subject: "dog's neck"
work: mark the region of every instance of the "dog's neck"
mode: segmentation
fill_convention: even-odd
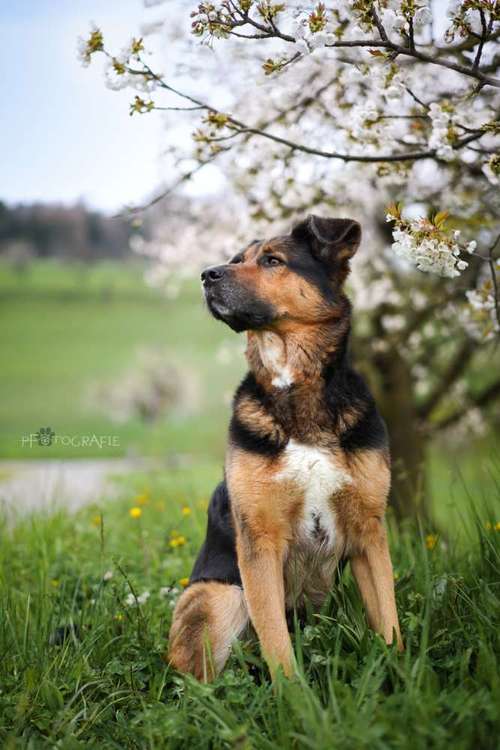
[[[347,358],[347,343],[350,326],[349,316],[315,325],[308,324],[291,326],[287,329],[278,331],[265,330],[248,332],[248,342],[246,354],[249,366],[259,384],[267,390],[286,391],[292,386],[311,386],[323,380],[325,371],[346,366]]]

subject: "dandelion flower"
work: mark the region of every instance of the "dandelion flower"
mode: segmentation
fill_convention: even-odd
[[[191,515],[192,512],[190,507],[186,506],[185,505],[182,509],[182,514],[183,516],[187,516]]]
[[[189,577],[184,577],[179,580],[179,584],[184,588],[189,584]]]
[[[495,524],[495,531],[500,532],[500,521],[497,521]]]
[[[169,544],[172,548],[176,548],[176,547],[185,545],[186,541],[185,537],[181,535],[178,536],[170,540]]]
[[[438,541],[438,535],[434,534],[428,534],[425,539],[426,546],[428,550],[433,550],[435,547]]]
[[[142,510],[139,506],[134,506],[129,509],[129,514],[131,518],[136,519],[140,518],[142,514]]]

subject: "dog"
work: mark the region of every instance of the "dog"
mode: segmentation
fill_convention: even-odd
[[[252,622],[273,680],[278,670],[291,677],[296,666],[287,625],[287,612],[308,605],[318,609],[331,589],[334,572],[341,561],[349,560],[370,624],[390,645],[395,637],[399,650],[403,648],[395,600],[393,572],[383,519],[390,487],[390,458],[386,428],[366,383],[351,366],[348,348],[352,307],[343,290],[351,260],[361,241],[361,227],[355,220],[310,216],[293,228],[290,234],[265,241],[255,240],[226,264],[205,269],[201,276],[206,302],[213,316],[237,332],[246,331],[249,371],[234,396],[223,482],[216,488],[209,505],[206,537],[197,558],[188,585],[176,604],[170,633],[168,659],[175,669],[209,682],[222,670],[234,642]]]

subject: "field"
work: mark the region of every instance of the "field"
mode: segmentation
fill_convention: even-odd
[[[367,629],[356,588],[347,568],[320,615],[310,617],[304,630],[296,626],[293,636],[299,667],[297,679],[272,686],[252,635],[238,644],[224,673],[209,687],[174,674],[163,660],[173,604],[186,582],[204,532],[205,512],[210,492],[220,478],[229,395],[243,370],[242,357],[216,356],[222,345],[235,352],[239,339],[209,319],[201,304],[198,284],[190,282],[176,300],[167,299],[143,285],[141,266],[103,264],[90,269],[45,262],[33,264],[23,273],[0,265],[0,302],[5,324],[0,330],[1,371],[0,457],[17,459],[146,455],[187,458],[162,469],[118,478],[119,493],[73,515],[62,511],[51,515],[38,513],[0,524],[0,747],[16,748],[238,748],[357,749],[497,748],[500,725],[500,681],[498,672],[500,600],[500,494],[498,444],[490,437],[459,448],[438,442],[429,445],[428,468],[435,527],[420,529],[415,522],[398,531],[389,515],[398,604],[407,651],[400,656]],[[166,354],[197,386],[196,407],[149,425],[137,419],[118,424],[89,404],[86,394],[93,383],[119,381],[149,345]],[[22,447],[21,436],[48,424],[59,434],[117,434],[120,446],[112,449]]]
[[[207,490],[218,477],[213,469],[201,466],[195,475],[182,470],[166,475],[130,477],[120,500],[85,509],[75,516],[30,517],[4,533],[0,553],[0,745],[5,748],[251,748],[370,749],[401,748],[497,748],[499,728],[500,682],[497,665],[499,642],[500,525],[496,515],[485,515],[469,526],[466,542],[420,535],[416,529],[391,534],[399,610],[407,649],[401,656],[366,629],[356,589],[347,571],[320,616],[311,616],[304,630],[295,629],[294,642],[300,668],[296,681],[271,686],[254,638],[240,642],[225,672],[213,685],[205,686],[174,674],[162,660],[173,604],[186,579],[203,532]],[[140,517],[131,517],[131,508],[140,508]]]
[[[9,323],[0,328],[0,350],[2,354],[0,420],[0,458],[76,457],[139,454],[166,455],[174,451],[222,456],[224,433],[219,427],[228,414],[226,394],[230,394],[242,370],[242,357],[235,358],[223,366],[216,361],[216,352],[225,342],[234,349],[236,337],[209,319],[202,302],[199,283],[188,283],[179,299],[171,300],[144,285],[142,265],[101,263],[91,268],[47,262],[32,263],[24,273],[17,273],[9,267],[0,265],[0,315]],[[116,382],[140,361],[141,352],[150,348],[172,359],[185,374],[194,379],[200,394],[196,414],[172,416],[167,422],[145,425],[136,418],[119,425],[90,403],[88,395],[93,385]],[[22,446],[22,437],[37,431],[40,426],[49,426],[59,435],[116,435],[119,446],[100,449],[53,445],[48,449]]]

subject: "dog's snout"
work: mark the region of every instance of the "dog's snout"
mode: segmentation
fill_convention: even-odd
[[[224,276],[225,272],[225,266],[219,266],[217,267],[211,267],[203,271],[201,275],[201,279],[203,283],[211,283],[215,282],[219,280]]]

